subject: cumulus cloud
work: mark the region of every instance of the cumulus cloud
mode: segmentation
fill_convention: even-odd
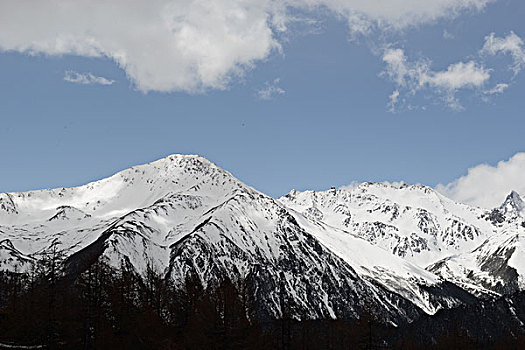
[[[485,42],[483,47],[481,53],[490,55],[507,54],[511,56],[513,60],[511,68],[516,76],[525,66],[525,49],[524,42],[521,37],[520,37],[513,32],[509,32],[511,33],[505,37],[496,37],[494,32],[485,37]]]
[[[437,190],[447,196],[457,201],[486,208],[492,208],[500,205],[511,191],[514,190],[525,196],[525,153],[521,152],[516,154],[507,161],[501,161],[495,166],[484,164],[479,165],[469,169],[467,175],[463,176],[449,184],[445,185],[441,184],[436,187]]]
[[[386,68],[382,75],[389,77],[398,87],[406,90],[411,94],[415,94],[418,90],[429,89],[443,96],[450,107],[456,109],[461,108],[461,106],[455,97],[456,92],[461,89],[480,89],[490,78],[490,72],[481,64],[474,61],[460,62],[449,65],[446,70],[440,71],[433,71],[431,68],[431,61],[427,59],[423,59],[413,62],[408,61],[404,51],[405,50],[388,48],[384,52],[382,58],[386,65]],[[397,88],[390,97],[392,107],[398,102],[400,92]]]
[[[81,73],[71,70],[66,71],[64,76],[64,80],[68,82],[86,85],[91,85],[95,84],[104,85],[112,85],[116,81],[102,77],[93,75],[92,73]]]
[[[490,77],[489,71],[486,68],[474,61],[470,61],[465,63],[461,62],[450,65],[446,71],[433,72],[423,75],[421,78],[420,84],[427,84],[436,88],[448,91],[453,91],[464,88],[477,88],[482,86]]]
[[[401,29],[434,21],[440,18],[455,16],[464,11],[481,9],[491,0],[243,0],[216,0],[212,1],[192,0],[111,0],[103,1],[83,0],[2,0],[0,4],[0,51],[13,51],[31,54],[58,55],[73,55],[111,59],[119,65],[138,89],[142,91],[178,91],[197,92],[209,89],[226,89],[232,79],[239,76],[272,53],[281,49],[277,34],[285,30],[291,8],[314,12],[324,8],[346,19],[351,32],[366,34],[375,29]]]
[[[157,0],[150,1],[126,0],[99,1],[94,5],[92,0],[79,0],[75,1],[55,0],[28,1],[24,0],[0,1],[0,48],[5,51],[17,51],[31,54],[64,55],[68,54],[91,57],[103,57],[111,59],[124,69],[136,88],[143,91],[182,91],[194,92],[206,88],[224,89],[231,76],[239,75],[256,61],[266,58],[271,51],[280,48],[273,35],[273,30],[279,30],[277,21],[278,6],[268,0],[249,0],[179,1]]]
[[[276,96],[285,94],[285,90],[283,89],[279,86],[280,78],[276,78],[271,82],[267,82],[265,83],[265,87],[257,91],[257,95],[260,99],[265,100],[270,100],[274,98]]]

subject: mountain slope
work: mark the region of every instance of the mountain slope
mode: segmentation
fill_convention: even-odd
[[[525,230],[525,205],[518,193],[512,191],[501,206],[490,211],[453,202],[428,187],[416,185],[396,185],[364,183],[347,189],[333,189],[321,192],[309,191],[301,192],[293,191],[280,199],[283,204],[300,212],[312,220],[325,223],[349,231],[373,244],[381,247],[419,266],[427,266],[427,270],[481,297],[490,297],[513,293],[525,289],[525,269],[522,243]]]
[[[489,291],[498,295],[514,293],[521,290],[525,290],[525,228],[519,223],[515,223],[514,227],[507,227],[501,232],[489,238],[474,250],[446,258],[428,267],[428,270],[477,294]]]

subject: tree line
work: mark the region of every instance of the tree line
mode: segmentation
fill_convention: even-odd
[[[139,276],[128,261],[122,260],[118,268],[101,258],[72,280],[63,278],[61,267],[64,257],[54,248],[38,257],[30,270],[23,273],[0,271],[0,345],[23,348],[32,346],[49,349],[346,349],[421,348],[424,344],[429,348],[477,348],[482,345],[460,327],[452,327],[426,344],[420,334],[380,323],[373,315],[366,313],[356,320],[296,320],[289,314],[285,294],[280,297],[282,317],[272,320],[258,320],[249,316],[254,307],[246,281],[232,281],[225,279],[218,285],[205,289],[197,276],[188,275],[183,283],[176,283],[148,264],[145,276]],[[510,344],[518,344],[514,338]]]

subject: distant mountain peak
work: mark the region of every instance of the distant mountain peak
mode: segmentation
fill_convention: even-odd
[[[516,191],[512,190],[508,196],[507,196],[506,200],[518,201],[522,201],[521,197],[520,196]]]
[[[525,203],[521,197],[517,192],[513,190],[506,198],[502,205],[500,207],[504,214],[519,215],[525,210]]]

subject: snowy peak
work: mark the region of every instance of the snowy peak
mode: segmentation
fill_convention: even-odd
[[[202,194],[209,197],[227,197],[237,189],[247,187],[230,174],[204,158],[199,156],[177,155],[172,155],[157,161],[127,169],[107,178],[78,187],[53,189],[18,193],[0,194],[0,225],[9,225],[18,223],[41,222],[54,217],[58,214],[61,218],[66,212],[58,213],[57,208],[71,208],[88,216],[107,219],[124,215],[134,210],[149,206],[159,199],[172,193],[179,194]],[[8,215],[13,213],[21,215]]]
[[[500,207],[504,215],[512,217],[521,216],[525,208],[525,203],[520,196],[516,191],[512,191],[506,198],[504,202]]]

